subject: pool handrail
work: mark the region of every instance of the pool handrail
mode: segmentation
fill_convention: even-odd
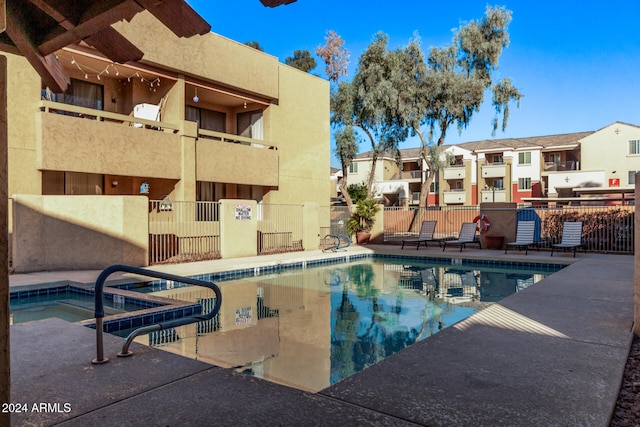
[[[140,327],[130,333],[126,341],[122,351],[118,356],[128,356],[133,354],[127,350],[134,338],[142,333],[171,328],[184,325],[212,319],[220,310],[222,299],[220,288],[215,283],[188,277],[180,276],[121,264],[117,264],[105,268],[100,274],[96,280],[94,289],[95,293],[95,307],[97,358],[92,360],[92,364],[102,364],[108,362],[108,358],[104,358],[103,335],[103,323],[104,313],[103,290],[106,279],[115,272],[125,272],[159,279],[170,280],[180,283],[206,287],[213,290],[215,294],[215,304],[213,308],[210,312],[203,315],[196,315]]]
[[[324,238],[322,251],[330,250],[335,252],[340,249],[345,249],[349,247],[351,243],[351,240],[349,236],[344,234],[327,234]],[[327,247],[327,241],[332,238],[334,241],[333,245]],[[343,238],[345,242],[343,246],[342,242]]]

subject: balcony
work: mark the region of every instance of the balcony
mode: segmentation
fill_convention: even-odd
[[[276,146],[265,141],[200,129],[198,133],[198,139],[196,143],[196,176],[198,181],[223,182],[230,182],[249,185],[278,186],[279,182],[279,155]]]
[[[508,174],[506,172],[507,165],[502,163],[497,163],[493,164],[486,164],[482,166],[482,178],[499,178],[504,177]]]
[[[444,204],[462,204],[466,203],[466,193],[464,189],[455,190],[449,191],[443,193],[443,200]]]
[[[89,173],[180,179],[181,173],[181,145],[177,127],[170,124],[114,113],[47,101],[41,101],[36,119],[36,167],[41,170],[70,171]]]
[[[570,171],[577,170],[575,161],[568,161],[563,163],[557,162],[544,162],[544,172],[566,171]]]
[[[462,165],[453,165],[444,169],[444,180],[465,179],[466,177],[466,168]]]
[[[508,202],[507,197],[506,190],[501,188],[495,188],[497,189],[483,190],[481,192],[481,202]]]
[[[279,155],[276,146],[268,142],[224,133],[195,129],[196,123],[184,121],[178,125],[49,101],[41,101],[36,120],[36,167],[41,170],[64,171],[171,179],[179,180],[182,176],[182,159],[195,155],[196,179],[201,181],[224,182],[252,185],[277,186],[279,178]],[[182,133],[193,138],[198,135],[195,146],[195,152],[184,152]],[[185,132],[191,125],[194,129]]]

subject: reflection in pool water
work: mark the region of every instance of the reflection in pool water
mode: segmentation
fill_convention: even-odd
[[[217,282],[221,287],[223,302],[219,316],[215,319],[137,338],[138,342],[157,346],[169,351],[301,389],[318,391],[458,322],[487,306],[542,279],[553,271],[541,269],[518,270],[429,264],[421,262],[374,258],[350,263],[296,270]],[[155,295],[201,303],[206,311],[212,306],[213,300],[209,290],[191,287],[156,286]]]

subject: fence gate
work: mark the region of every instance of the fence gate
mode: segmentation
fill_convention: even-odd
[[[219,202],[173,202],[168,200],[150,201],[149,224],[149,263],[154,264],[203,260],[220,258],[220,239]]]
[[[257,251],[259,255],[267,254],[280,253],[304,250],[303,245],[303,205],[291,205],[257,204],[258,231],[258,246]]]

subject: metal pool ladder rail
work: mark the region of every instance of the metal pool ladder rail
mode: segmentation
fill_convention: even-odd
[[[335,252],[340,249],[345,249],[349,247],[351,242],[350,237],[344,234],[339,234],[335,235],[329,234],[324,237],[323,243],[323,247],[322,251],[330,250]]]
[[[96,281],[95,288],[95,308],[96,330],[97,358],[92,360],[92,364],[102,364],[108,362],[108,358],[104,358],[103,341],[103,322],[104,314],[103,291],[105,281],[113,272],[125,272],[182,283],[206,287],[213,290],[215,294],[215,303],[214,307],[210,312],[203,315],[197,315],[185,317],[138,328],[130,333],[126,340],[121,353],[117,353],[119,357],[125,357],[134,354],[128,350],[131,343],[135,337],[141,334],[172,328],[211,319],[219,312],[222,300],[220,288],[215,283],[187,277],[179,276],[161,272],[125,265],[112,265],[101,272]]]

